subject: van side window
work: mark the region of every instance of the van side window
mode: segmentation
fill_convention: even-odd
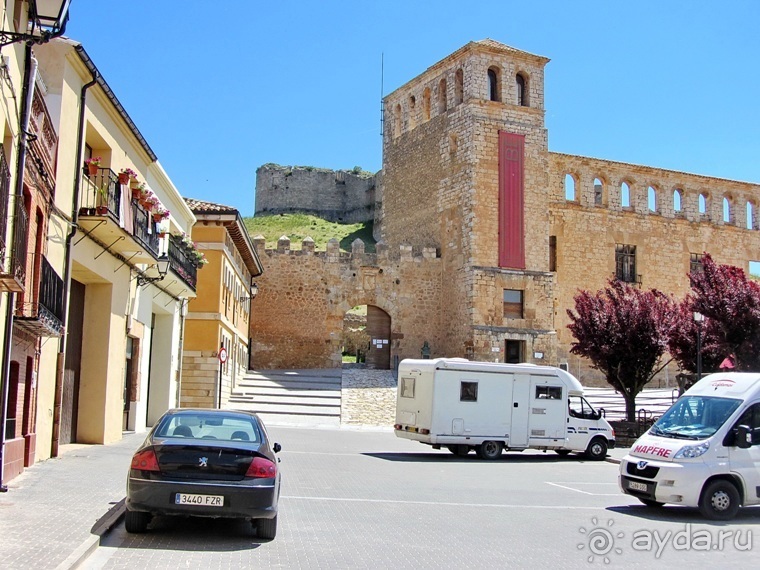
[[[478,383],[476,382],[470,382],[462,381],[460,389],[460,401],[466,401],[475,402],[477,401]]]
[[[562,387],[554,386],[536,386],[535,399],[545,399],[558,400],[562,399]]]
[[[726,445],[734,445],[736,432],[736,428],[741,425],[747,425],[752,431],[752,445],[760,445],[760,403],[751,406],[743,413],[734,425],[733,429],[729,433],[727,437]]]
[[[401,378],[401,397],[408,398],[414,398],[415,378]]]

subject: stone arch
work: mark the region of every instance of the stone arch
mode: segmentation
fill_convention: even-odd
[[[724,195],[722,202],[722,220],[724,224],[732,224],[734,221],[734,212],[733,201],[730,195]]]
[[[649,212],[654,213],[658,213],[660,210],[659,197],[657,188],[653,185],[649,185],[647,191],[647,203]]]
[[[455,105],[458,105],[462,103],[464,98],[463,96],[464,90],[464,81],[463,68],[458,68],[455,73]]]
[[[606,191],[607,185],[605,181],[601,176],[596,176],[593,181],[594,199],[594,206],[607,206],[607,200]]]
[[[708,212],[709,196],[703,192],[698,195],[698,212],[700,216],[708,217]]]
[[[622,208],[630,208],[632,204],[631,188],[631,184],[627,181],[621,181],[620,192],[620,203]]]
[[[408,121],[409,119],[409,130],[412,130],[416,125],[416,97],[413,95],[411,95],[408,100],[409,112]]]
[[[438,87],[438,112],[439,114],[443,113],[447,111],[447,82],[445,77],[440,80]]]
[[[492,66],[487,69],[488,89],[487,93],[489,100],[499,102],[502,100],[501,93],[501,74],[500,69],[496,66]]]
[[[564,175],[564,179],[565,201],[579,201],[579,195],[578,188],[579,190],[578,180],[576,175],[568,172]]]
[[[529,95],[529,77],[526,72],[520,71],[515,75],[516,93],[516,104],[519,106],[530,106]]]
[[[401,105],[397,104],[394,109],[393,126],[393,137],[396,138],[400,137],[402,126],[402,112]]]
[[[431,117],[431,93],[430,88],[426,87],[423,92],[423,121],[429,121]]]
[[[756,204],[748,200],[746,203],[746,229],[758,229],[758,216]]]
[[[678,215],[683,213],[683,191],[676,187],[673,191],[673,207],[674,213]]]
[[[365,366],[371,369],[382,369],[386,370],[391,368],[391,326],[392,320],[390,314],[378,306],[360,300],[357,304],[344,312],[343,327],[344,348],[350,344],[352,349],[358,349],[363,357]],[[363,328],[362,332],[357,331]]]

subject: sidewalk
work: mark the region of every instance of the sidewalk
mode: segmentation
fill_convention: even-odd
[[[8,483],[9,492],[0,494],[0,568],[29,568],[66,569],[74,567],[99,543],[99,536],[122,514],[127,474],[132,455],[147,434],[127,432],[121,441],[107,445],[92,445],[74,444],[61,446],[61,456],[41,462],[25,470],[23,474]]]

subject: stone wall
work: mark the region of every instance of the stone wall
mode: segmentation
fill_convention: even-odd
[[[365,222],[374,220],[375,202],[375,176],[369,173],[340,170],[336,171],[309,167],[285,166],[267,164],[258,168],[256,174],[256,189],[255,214],[270,214],[300,212],[316,215],[333,222],[354,223]]]
[[[358,368],[348,368],[343,371],[342,377],[341,424],[346,425],[365,425],[392,428],[395,422],[396,396],[397,392],[397,382],[394,372],[387,370],[369,370]]]

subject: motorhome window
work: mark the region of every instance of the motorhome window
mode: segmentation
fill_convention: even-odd
[[[562,399],[562,387],[550,386],[536,386],[536,390],[535,399],[545,399],[558,400]]]
[[[469,401],[473,402],[477,401],[478,386],[478,382],[461,382],[460,393],[460,401]]]
[[[729,440],[728,445],[733,445],[734,443],[736,430],[740,425],[745,425],[751,429],[751,441],[754,446],[760,444],[760,404],[754,404],[746,410],[740,417],[735,424],[732,431],[729,435]]]
[[[697,396],[684,396],[677,401],[654,425],[651,429],[651,434],[668,437],[687,439],[702,439],[712,436],[734,412],[742,402],[740,400],[724,398]]]
[[[415,378],[402,378],[401,387],[401,396],[407,398],[414,398],[414,394]]]
[[[601,418],[600,413],[595,410],[582,396],[571,396],[568,401],[569,411],[570,416],[583,419],[590,419],[595,420]]]

